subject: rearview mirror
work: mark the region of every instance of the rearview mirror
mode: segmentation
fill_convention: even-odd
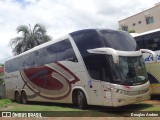
[[[102,48],[90,49],[86,50],[90,53],[99,54],[105,54],[112,55],[114,63],[119,63],[119,57],[116,50],[112,48],[110,48],[104,47],[106,48]]]

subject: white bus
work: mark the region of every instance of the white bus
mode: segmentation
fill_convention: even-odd
[[[146,65],[147,70],[149,79],[151,84],[151,94],[153,95],[160,94],[160,71],[159,73],[160,69],[160,29],[157,29],[153,30],[146,32],[138,34],[134,34],[132,35],[135,39],[139,47],[139,48],[144,49],[149,49],[153,51],[154,51],[157,56],[157,62],[155,63],[153,62],[152,57],[150,54],[146,54],[145,52],[144,57],[144,58]]]
[[[137,50],[137,46],[135,40],[127,33],[122,31],[118,31],[105,29],[88,29],[86,30],[82,30],[71,33],[59,39],[45,43],[25,52],[10,59],[5,62],[5,77],[6,97],[12,99],[13,99],[17,102],[27,103],[27,101],[56,102],[59,103],[70,103],[77,104],[79,108],[83,109],[88,105],[111,106],[116,107],[130,104],[141,101],[150,99],[149,81],[147,75],[144,61],[142,56],[142,52],[150,52],[154,57],[154,53],[148,50]]]

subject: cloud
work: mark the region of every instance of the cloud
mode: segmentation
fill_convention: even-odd
[[[1,51],[0,58],[0,62],[4,60],[13,55],[11,53],[12,49],[8,46],[9,40],[17,36],[16,30],[17,26],[22,25],[26,25],[31,24],[32,26],[37,23],[43,24],[47,29],[48,34],[52,36],[52,38],[56,38],[63,35],[76,30],[88,28],[103,28],[118,29],[118,21],[124,18],[139,12],[144,9],[151,7],[160,0],[148,0],[147,2],[143,0],[133,0],[135,1],[127,0],[120,1],[116,0],[0,0],[0,45]]]

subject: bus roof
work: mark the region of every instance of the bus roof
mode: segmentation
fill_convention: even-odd
[[[136,37],[149,34],[152,33],[160,31],[160,28],[152,30],[146,32],[140,33],[131,33],[132,37]]]

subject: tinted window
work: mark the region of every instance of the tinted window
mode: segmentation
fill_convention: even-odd
[[[23,58],[19,61],[22,61],[23,63],[23,67],[24,69],[28,69],[28,68],[32,67],[32,60],[30,59],[32,59],[30,55],[31,54],[27,54],[21,57]]]
[[[54,62],[59,61],[63,61],[65,60],[74,62],[78,62],[77,58],[70,42],[69,39],[68,39],[61,41],[57,43],[51,45],[47,47],[43,48],[40,49],[31,53],[25,55],[21,57],[10,60],[5,63],[5,70],[8,72],[18,71],[22,69],[27,69],[36,66],[38,66]]]
[[[76,57],[75,53],[69,40],[67,39],[62,41],[61,41],[57,43],[57,61],[63,61],[64,60],[76,62],[78,61]]]
[[[139,48],[145,48],[145,40],[144,42],[142,37],[138,37],[137,40],[139,41],[136,41]],[[136,38],[135,37],[135,39],[136,39]]]
[[[48,55],[53,55],[57,53],[57,43],[56,43],[52,45],[51,44],[48,48],[47,46],[47,51]]]
[[[39,51],[35,51],[34,54],[35,56],[39,56]]]
[[[81,54],[87,69],[89,74],[90,75],[92,79],[96,80],[109,81],[109,78],[111,78],[110,68],[108,67],[108,63],[107,63],[105,55],[91,54],[87,52],[88,49],[92,49],[97,48],[104,47],[98,34],[97,31],[93,30],[89,30],[91,31],[86,31],[79,33],[75,34],[71,34]]]
[[[46,58],[45,62],[47,63],[56,62],[57,60],[57,43],[53,44],[46,48],[45,49],[47,53],[45,54],[48,56],[44,58]]]
[[[61,41],[51,45],[47,47],[46,47],[34,52],[33,54],[34,56],[34,66],[37,66],[45,64],[52,63],[58,61],[69,60],[75,62],[77,62],[78,61],[75,54],[70,42],[69,39],[68,39]]]
[[[10,60],[8,61],[6,61],[5,64],[5,71],[7,72],[11,72],[15,69],[16,69],[12,61]],[[12,67],[11,68],[11,66],[12,66]]]
[[[111,57],[111,56],[100,54],[91,54],[91,55],[85,58],[86,64],[87,69],[91,77],[96,80],[100,80],[109,82],[112,77],[112,75],[109,60]]]
[[[135,40],[131,37],[129,33],[121,31],[107,30],[100,30],[100,35],[105,45],[105,47],[108,47],[113,48],[117,50],[128,51],[133,51],[137,50],[137,46]]]
[[[34,66],[38,66],[43,65],[48,63],[47,60],[47,56],[48,58],[47,53],[47,49],[46,48],[42,48],[40,49],[35,51],[31,53],[31,58],[33,67]]]
[[[18,57],[16,58],[15,58],[11,60],[5,62],[5,71],[7,72],[11,72],[21,70],[24,68],[24,64],[22,60],[21,61],[22,57]]]
[[[135,37],[135,39],[140,49],[141,48],[142,50],[142,48],[145,49],[143,48],[147,49],[154,50],[152,51],[159,50],[160,48],[160,32],[156,32],[154,33],[153,33],[141,36]]]
[[[103,47],[103,45],[99,37],[99,36],[96,31],[88,31],[86,32],[85,30],[85,32],[78,34],[76,34],[72,35],[73,38],[83,58],[86,56],[87,56],[90,54],[86,51],[89,49],[91,49]]]

